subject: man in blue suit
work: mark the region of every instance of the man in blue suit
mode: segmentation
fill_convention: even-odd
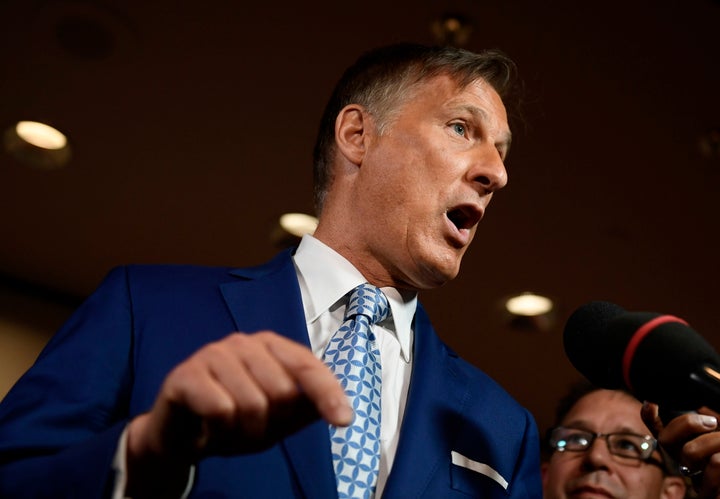
[[[508,182],[504,162],[511,140],[504,99],[513,85],[514,64],[493,50],[478,54],[455,48],[401,44],[369,51],[342,75],[323,115],[314,154],[315,198],[320,221],[315,234],[263,266],[244,269],[204,268],[189,266],[132,266],[115,269],[63,327],[0,405],[0,497],[170,497],[335,498],[344,479],[335,476],[329,430],[346,426],[356,417],[340,384],[322,360],[325,348],[342,321],[350,290],[365,282],[380,288],[389,303],[390,316],[371,328],[382,366],[379,460],[369,492],[357,495],[342,488],[341,497],[541,498],[539,441],[534,418],[489,377],[460,358],[439,340],[417,298],[418,291],[440,286],[457,275],[462,258],[491,199]]]

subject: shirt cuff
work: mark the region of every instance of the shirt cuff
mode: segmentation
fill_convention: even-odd
[[[132,499],[126,494],[127,476],[126,454],[128,434],[128,426],[126,426],[120,437],[113,462],[113,468],[115,475],[114,485],[112,493],[112,499]],[[178,499],[187,499],[194,483],[195,471],[195,466],[191,466],[188,475],[186,486],[182,494]]]

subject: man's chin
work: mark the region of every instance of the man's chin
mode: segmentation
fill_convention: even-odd
[[[446,263],[443,265],[428,265],[422,273],[421,285],[417,289],[432,289],[440,287],[444,285],[448,282],[456,278],[459,273],[460,267],[460,261],[458,260],[450,264]]]

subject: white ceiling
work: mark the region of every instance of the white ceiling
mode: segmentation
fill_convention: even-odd
[[[421,294],[442,337],[465,357],[488,372],[535,413],[542,428],[550,424],[555,401],[576,374],[564,356],[560,332],[568,313],[591,299],[609,300],[631,310],[652,310],[682,316],[720,348],[718,207],[720,157],[703,157],[697,141],[710,130],[720,128],[720,5],[712,0],[553,2],[487,0],[323,2],[136,1],[50,1],[6,0],[0,6],[0,126],[4,128],[19,119],[44,119],[68,132],[75,155],[66,170],[34,171],[0,152],[0,270],[6,284],[38,292],[51,290],[59,301],[87,295],[111,267],[118,264],[164,262],[243,265],[264,261],[276,252],[269,238],[275,219],[285,211],[311,211],[311,150],[321,110],[337,77],[364,49],[394,41],[432,42],[431,21],[446,12],[462,12],[474,25],[467,48],[500,47],[517,61],[527,89],[524,126],[517,127],[509,161],[510,185],[496,197],[464,262],[461,277],[444,288]],[[527,289],[550,294],[558,303],[555,326],[540,332],[511,330],[499,305],[504,296]]]

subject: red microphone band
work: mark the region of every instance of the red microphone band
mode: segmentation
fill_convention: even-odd
[[[629,390],[633,391],[630,381],[630,370],[635,352],[642,340],[656,328],[660,325],[671,322],[677,322],[687,326],[689,324],[682,319],[671,315],[661,315],[643,324],[633,335],[628,343],[624,353],[622,365],[624,381]]]

